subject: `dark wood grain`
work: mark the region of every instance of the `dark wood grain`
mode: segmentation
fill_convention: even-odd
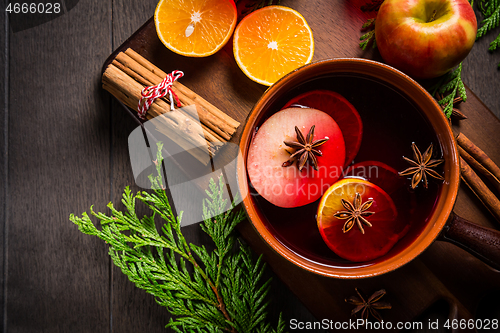
[[[498,66],[500,63],[500,50],[493,52],[488,51],[489,45],[500,33],[500,26],[478,40],[476,42],[468,57],[465,59],[462,74],[463,79],[465,83],[490,110],[498,117],[500,117],[500,94],[498,93],[500,85],[500,69]],[[484,18],[477,8],[475,11],[478,19],[478,24]],[[497,87],[496,89],[491,86]]]
[[[74,10],[54,20],[34,28],[9,35],[9,109],[8,130],[9,177],[7,217],[8,230],[7,267],[7,307],[6,332],[109,332],[109,259],[106,246],[97,239],[83,235],[68,219],[70,213],[87,211],[94,202],[97,210],[103,210],[110,199],[109,112],[109,97],[99,89],[101,63],[111,51],[109,31],[112,10],[109,2],[81,1]]]
[[[111,312],[113,320],[112,325],[114,332],[165,332],[165,327],[170,317],[168,311],[155,302],[154,297],[137,288],[117,267],[113,265],[111,278],[112,284]],[[128,136],[137,126],[117,103],[113,103],[111,110],[111,151],[112,161],[111,176],[113,180],[112,187],[112,201],[118,203],[125,187],[129,185],[134,185],[127,144]],[[156,1],[149,2],[139,1],[121,1],[113,2],[113,18],[112,25],[113,49],[120,45],[135,31],[141,26],[154,10]],[[135,193],[141,189],[136,186],[131,187]],[[124,208],[120,202],[117,207]],[[144,210],[142,214],[148,213]]]
[[[3,157],[0,161],[0,232],[1,246],[0,282],[5,283],[0,296],[7,306],[0,314],[4,332],[165,332],[164,326],[170,317],[165,309],[156,304],[153,297],[136,288],[109,260],[106,245],[97,239],[82,234],[67,220],[70,213],[80,214],[94,204],[96,210],[105,211],[107,201],[119,202],[124,187],[134,183],[128,155],[127,137],[137,124],[100,87],[100,71],[105,59],[152,15],[156,3],[127,0],[81,0],[70,12],[46,24],[0,38],[1,52],[2,73],[9,72],[8,80],[0,79],[0,105],[7,101],[8,118],[1,116],[0,126],[9,137],[0,136]],[[358,281],[326,279],[298,269],[275,254],[258,236],[249,223],[243,223],[240,231],[256,251],[263,254],[274,272],[273,295],[270,311],[273,316],[283,310],[286,320],[310,321],[315,319],[302,303],[319,319],[348,320],[351,309],[342,299],[354,293],[354,287],[361,287],[366,294],[385,287],[394,310],[382,311],[385,320],[414,320],[439,299],[445,299],[461,318],[474,318],[476,308],[484,296],[500,289],[499,274],[462,250],[448,243],[436,242],[412,263],[394,272],[377,278]],[[201,59],[185,58],[167,51],[155,37],[153,27],[145,35],[132,41],[136,49],[166,71],[180,68],[187,73],[183,83],[242,121],[266,88],[250,81],[236,66],[230,43],[214,56]],[[488,109],[500,116],[500,74],[495,66],[500,62],[500,52],[487,53],[487,45],[500,31],[496,30],[477,42],[464,64],[463,77],[469,88],[469,100],[459,107],[470,118],[454,125],[454,130],[463,132],[499,164],[500,123]],[[299,10],[309,22],[315,35],[316,49],[314,60],[337,57],[365,57],[381,60],[376,50],[361,51],[357,46],[361,23],[370,15],[360,12],[359,7],[365,0],[308,1],[282,0],[283,4]],[[467,188],[462,186],[455,207],[456,214],[485,226],[499,228],[493,218]],[[188,240],[197,244],[211,244],[196,225],[183,229]],[[233,140],[237,142],[241,127]]]
[[[8,60],[8,40],[9,26],[6,20],[2,22],[0,36],[0,47],[2,50],[0,53],[0,64],[2,64],[0,75],[0,108],[4,110],[0,119],[0,126],[1,130],[0,141],[0,148],[2,159],[0,159],[0,235],[0,320],[0,330],[4,330],[4,312],[5,308],[4,304],[6,287],[5,282],[5,275],[6,271],[5,262],[6,257],[5,255],[8,244],[6,234],[7,200],[7,191],[8,177],[7,173],[8,157],[8,149],[6,137],[8,130],[7,120],[8,112],[7,102],[8,96],[8,72],[9,68],[7,58]]]

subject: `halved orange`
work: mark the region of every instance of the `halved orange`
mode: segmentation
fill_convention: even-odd
[[[237,19],[237,12],[235,4],[233,0],[160,0],[156,8],[154,17],[156,29],[159,38],[166,47],[174,52],[185,56],[196,57],[205,57],[213,54],[222,48],[229,40],[234,30]]]
[[[347,178],[337,182],[326,191],[319,204],[317,215],[317,222],[320,233],[328,247],[341,257],[350,261],[359,262],[372,260],[387,253],[406,232],[399,227],[400,222],[397,218],[397,209],[391,197],[382,189],[378,186],[365,180],[353,178]],[[348,211],[342,203],[342,199],[353,205],[358,193],[361,200],[358,207],[368,207],[363,211],[373,213],[365,217],[372,227],[364,224],[362,231],[356,223],[345,233],[343,226],[348,220],[344,218],[338,218],[338,213]],[[374,200],[371,205],[367,204],[370,200]]]
[[[301,66],[311,62],[314,51],[314,43],[312,31],[303,16],[295,10],[282,6],[266,6],[246,16],[238,25],[235,30],[233,44],[235,60],[240,68],[250,79],[261,84],[269,86],[286,74]]]

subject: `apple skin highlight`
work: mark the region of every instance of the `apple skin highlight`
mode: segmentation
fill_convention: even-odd
[[[252,140],[247,157],[247,167],[248,175],[252,185],[261,196],[274,205],[284,208],[290,208],[302,206],[318,200],[327,189],[341,177],[342,169],[345,159],[345,142],[341,131],[334,119],[325,112],[310,108],[288,108],[279,111],[271,116],[262,124]],[[317,148],[323,155],[317,157],[318,163],[318,170],[314,170],[309,161],[303,170],[299,172],[296,161],[292,166],[283,167],[283,163],[287,161],[294,150],[285,145],[284,141],[297,142],[295,129],[296,125],[306,138],[311,126],[315,126],[314,135],[314,140],[328,138],[324,144]]]
[[[444,74],[457,65],[468,55],[475,42],[477,30],[477,21],[473,9],[467,0],[385,0],[378,13],[375,26],[375,33],[377,46],[384,61],[388,64],[402,71],[412,77],[418,79],[434,78]]]

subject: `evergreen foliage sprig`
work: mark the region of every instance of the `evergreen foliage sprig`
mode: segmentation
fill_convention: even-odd
[[[369,18],[362,26],[362,30],[370,30],[360,37],[360,41],[359,46],[364,50],[366,50],[366,48],[370,43],[372,44],[372,48],[376,48],[375,30],[375,24],[376,18]]]
[[[372,48],[376,48],[375,29],[376,18],[374,17],[368,19],[362,26],[362,31],[366,31],[365,34],[360,37],[360,41],[359,45],[364,51],[371,42]],[[371,2],[367,2],[365,5],[361,6],[361,10],[365,12],[377,12],[384,0],[371,0]]]
[[[80,217],[71,214],[70,220],[77,225],[81,232],[98,237],[109,244],[109,255],[116,266],[137,286],[155,297],[156,302],[166,307],[171,314],[175,316],[166,326],[177,332],[252,332],[281,333],[286,328],[280,314],[276,328],[267,321],[267,296],[269,289],[270,281],[261,282],[265,266],[261,257],[255,260],[249,248],[238,241],[234,230],[237,224],[245,218],[244,211],[236,210],[233,203],[226,212],[228,204],[223,197],[224,181],[220,178],[218,184],[212,179],[206,192],[208,197],[203,204],[203,217],[202,230],[210,236],[215,245],[215,249],[209,252],[204,246],[198,246],[187,242],[181,231],[182,212],[179,216],[174,216],[166,194],[163,190],[161,144],[158,144],[157,167],[158,176],[149,178],[156,189],[151,193],[144,191],[134,195],[128,187],[124,191],[122,202],[125,207],[124,211],[117,210],[112,203],[107,204],[112,214],[96,213],[91,206],[90,214],[100,221],[100,230],[95,226],[86,212]],[[150,216],[138,217],[136,211],[136,202],[141,202],[147,206],[151,212]],[[158,216],[164,223],[160,232],[156,226],[155,220]]]
[[[446,106],[442,109],[448,119],[450,117],[453,110],[453,101],[457,94],[458,93],[462,98],[464,102],[468,99],[467,98],[465,87],[461,77],[462,63],[460,63],[458,67],[441,77],[437,84],[430,89],[429,90],[434,97],[438,91],[444,97],[437,102],[442,106]]]
[[[478,39],[484,36],[488,32],[494,29],[500,25],[500,0],[477,0],[478,7],[484,18],[481,22],[481,27],[478,29],[476,38]],[[500,46],[500,33],[490,44],[489,51],[497,50]],[[497,66],[500,67],[500,62]]]

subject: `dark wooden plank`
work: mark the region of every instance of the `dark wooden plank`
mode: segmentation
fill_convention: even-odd
[[[106,246],[98,239],[83,235],[68,219],[70,213],[82,213],[95,203],[95,210],[103,210],[110,198],[109,117],[109,99],[99,88],[101,64],[111,51],[109,30],[111,18],[111,2],[93,1],[82,1],[69,13],[42,25],[10,35],[10,62],[9,110],[14,110],[9,115],[9,184],[8,203],[7,328],[7,332],[109,332],[109,260]]]
[[[169,316],[168,311],[156,303],[152,296],[137,288],[117,267],[112,266],[112,307],[111,311],[113,320],[112,326],[114,332],[142,331],[147,332],[165,332],[165,326],[168,322]],[[113,181],[112,194],[113,202],[118,203],[118,207],[123,207],[119,202],[125,186],[132,185],[132,190],[136,192],[142,190],[135,185],[130,163],[128,148],[128,136],[138,124],[131,120],[129,115],[124,113],[122,108],[117,104],[113,103],[112,112],[112,177]],[[130,1],[123,0],[113,2],[113,21],[112,25],[113,39],[113,49],[122,43],[148,19],[154,12],[156,2]]]
[[[500,50],[493,52],[488,51],[489,44],[500,34],[500,27],[498,27],[481,38],[476,42],[471,52],[464,62],[463,71],[463,78],[465,83],[490,110],[498,117],[500,117],[500,96],[499,92],[500,82],[500,69],[497,67],[500,62]],[[478,19],[478,24],[483,18],[482,14],[476,9],[476,15]]]
[[[5,274],[6,248],[8,244],[6,237],[5,229],[6,225],[7,209],[6,199],[8,179],[7,171],[8,159],[8,150],[6,136],[8,132],[7,122],[8,110],[7,106],[8,90],[8,65],[7,61],[8,49],[8,36],[9,28],[7,20],[1,20],[0,45],[1,50],[0,55],[0,64],[2,65],[0,73],[0,108],[4,110],[0,119],[0,156],[3,156],[0,160],[0,236],[0,320],[0,329],[4,331],[4,318]]]

